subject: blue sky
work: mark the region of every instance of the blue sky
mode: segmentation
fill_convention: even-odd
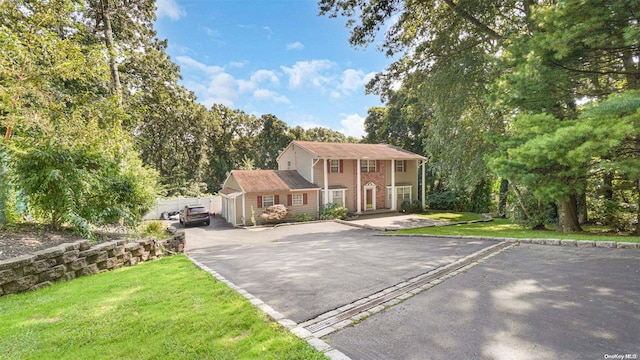
[[[343,18],[334,19],[319,16],[316,0],[157,0],[157,14],[156,29],[160,39],[168,39],[169,45],[168,52],[174,62],[180,66],[183,79],[181,84],[196,94],[199,102],[209,107],[216,102],[254,115],[273,114],[292,127],[299,125],[305,128],[320,126],[342,131],[346,136],[364,136],[363,123],[369,107],[381,105],[378,95],[365,95],[364,86],[375,73],[383,71],[391,61],[378,51],[374,43],[365,49],[353,49],[348,42],[349,33]]]

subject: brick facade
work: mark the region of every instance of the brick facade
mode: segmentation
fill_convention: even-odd
[[[386,161],[380,160],[376,160],[376,171],[372,173],[361,172],[361,210],[365,211],[366,207],[364,186],[368,183],[374,183],[376,186],[376,209],[382,209],[387,208],[386,203],[386,188],[385,177]],[[353,189],[357,189],[357,160],[354,160],[353,175],[354,182],[353,185]],[[357,205],[357,191],[353,191],[353,203]]]

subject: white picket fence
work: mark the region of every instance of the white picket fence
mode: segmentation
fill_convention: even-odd
[[[220,196],[210,196],[212,197],[194,198],[161,199],[157,199],[155,206],[142,218],[145,220],[149,220],[160,219],[163,212],[169,213],[179,211],[187,205],[203,205],[211,212],[218,214],[221,212],[222,206],[222,201]]]

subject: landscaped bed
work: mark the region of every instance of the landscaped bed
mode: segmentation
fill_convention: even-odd
[[[162,358],[181,359],[204,358],[227,359],[323,359],[323,355],[267,317],[244,298],[203,271],[196,268],[186,257],[178,255],[155,261],[54,285],[37,291],[0,298],[0,359],[59,359],[151,359]]]
[[[640,237],[636,236],[630,236],[626,234],[617,234],[609,232],[601,227],[593,226],[584,226],[585,231],[581,233],[576,233],[566,234],[560,233],[551,228],[544,230],[533,230],[525,229],[507,220],[501,219],[494,219],[493,221],[449,226],[439,226],[399,230],[392,233],[397,234],[417,234],[440,235],[467,236],[478,236],[502,238],[520,238],[543,239],[566,239],[581,240],[604,241],[629,242],[640,243]]]
[[[0,226],[0,261],[9,259],[24,255],[31,254],[38,251],[54,247],[61,244],[73,242],[87,238],[75,233],[70,229],[54,229],[49,226],[43,224],[26,222],[10,225]],[[166,238],[170,234],[166,231],[166,227],[162,222],[156,221],[148,221],[141,224],[136,228],[113,226],[96,229],[92,243],[99,243],[114,240],[126,240],[131,241],[149,238],[156,239]]]

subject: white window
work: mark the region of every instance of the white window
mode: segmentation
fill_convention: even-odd
[[[292,205],[294,206],[303,205],[303,194],[292,194]]]
[[[396,166],[396,172],[405,172],[405,168],[404,163],[406,163],[402,160],[400,160],[395,162]]]
[[[291,170],[291,161],[287,161],[287,169],[290,170]]]
[[[361,160],[361,172],[376,172],[376,160]]]
[[[398,200],[411,200],[411,186],[404,186],[402,187],[397,187],[396,192],[396,193]]]
[[[274,195],[264,195],[262,198],[262,202],[263,208],[267,208],[274,205]]]
[[[411,198],[412,190],[412,186],[396,186],[396,191],[397,207],[399,208],[400,205],[406,200],[411,201],[412,197]],[[391,206],[392,189],[389,185],[387,188],[387,196],[388,206]]]
[[[333,173],[339,173],[340,171],[340,160],[330,160],[330,172]]]
[[[334,190],[330,191],[331,200],[330,202],[334,204],[338,204],[338,205],[343,207],[346,205],[344,204],[345,190],[343,189],[339,190]]]

